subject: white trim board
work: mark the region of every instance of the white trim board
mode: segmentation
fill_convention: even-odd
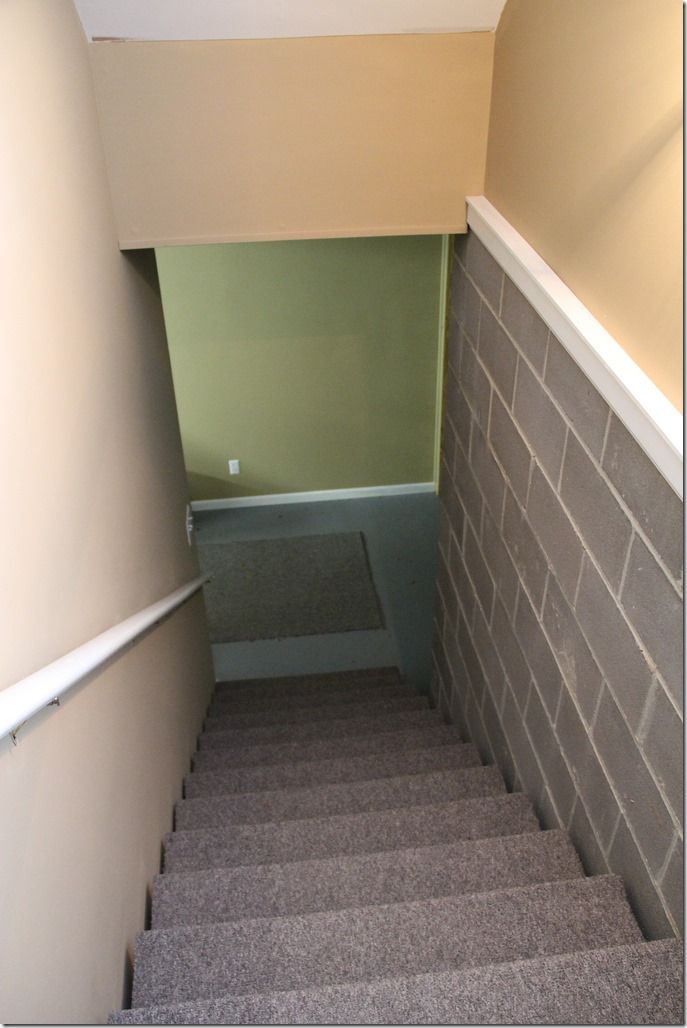
[[[152,0],[74,0],[87,38],[107,37],[154,40],[234,39],[414,33],[438,33],[494,31],[506,0],[373,0],[316,0]]]
[[[446,323],[448,303],[450,240],[448,234],[443,234],[441,241],[441,255],[439,296],[437,359],[436,374],[434,448],[434,482],[437,493],[439,488],[441,453],[441,432],[443,416],[443,397],[445,354],[447,327]]]
[[[406,495],[437,492],[435,482],[421,482],[382,486],[352,488],[237,497],[191,501],[192,511],[216,510],[220,509],[329,501]]]
[[[393,237],[400,236],[460,234],[467,232],[467,223],[443,222],[439,224],[366,225],[349,228],[337,228],[325,227],[305,231],[297,230],[223,234],[217,235],[166,237],[162,240],[151,238],[120,238],[119,243],[120,250],[162,248],[162,247],[208,245],[249,242],[269,242],[320,239],[365,238]]]
[[[585,306],[525,240],[484,196],[467,197],[468,225],[524,295],[628,429],[676,493],[683,498],[683,416]]]

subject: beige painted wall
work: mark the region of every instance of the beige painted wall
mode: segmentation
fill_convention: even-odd
[[[434,234],[465,230],[465,195],[483,190],[494,35],[482,33],[173,42],[103,42],[92,44],[91,55],[120,240],[123,247],[310,237]]]
[[[675,404],[682,407],[682,9],[680,0],[508,0],[497,31],[485,195],[531,244]]]
[[[0,688],[4,688],[186,582],[198,571],[195,553],[187,547],[184,529],[186,486],[153,254],[120,255],[98,132],[87,46],[70,0],[5,0],[0,6],[0,110],[4,155],[0,168],[0,472],[4,488],[1,550]],[[146,885],[159,867],[161,834],[170,827],[172,800],[178,795],[212,680],[203,601],[197,598],[102,673],[22,729],[16,749],[7,738],[0,743],[0,968],[0,1021],[86,1023],[101,1020],[122,1001],[127,951],[144,922]]]

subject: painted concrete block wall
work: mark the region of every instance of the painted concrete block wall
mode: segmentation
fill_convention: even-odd
[[[484,759],[501,764],[510,785],[528,792],[545,827],[567,827],[589,872],[621,874],[645,933],[652,938],[682,932],[683,779],[682,597],[683,589],[682,504],[584,375],[473,233],[456,238],[452,271],[441,467],[440,569],[436,594],[433,693],[442,710],[479,746]]]
[[[186,464],[193,500],[431,481],[434,476],[436,385],[440,306],[442,243],[440,236],[319,240],[163,248],[156,250]],[[241,459],[241,475],[229,477],[227,460]]]

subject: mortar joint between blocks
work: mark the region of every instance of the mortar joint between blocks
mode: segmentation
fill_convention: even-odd
[[[627,547],[620,579],[617,591],[617,602],[622,605],[622,599],[630,562],[630,558],[635,538],[637,534],[635,527],[631,525],[632,530],[630,536]]]
[[[578,572],[577,580],[574,592],[572,604],[572,609],[576,614],[577,608],[577,604],[585,563],[586,549],[583,549],[580,561],[580,566]]]
[[[676,848],[682,840],[679,832],[676,828],[671,844],[668,849],[663,865],[656,875],[657,884],[661,885],[663,881],[669,865]]]
[[[612,418],[613,412],[609,406],[606,422],[602,447],[599,459],[599,462],[602,467],[604,462]]]
[[[545,380],[548,365],[549,351],[552,334],[550,328],[548,331],[544,354],[544,359],[541,374],[541,379],[543,383]]]

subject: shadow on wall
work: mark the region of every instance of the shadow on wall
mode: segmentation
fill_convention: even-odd
[[[216,476],[207,475],[187,469],[187,477],[189,485],[189,494],[193,497],[201,497],[205,499],[215,499],[226,498],[228,493],[235,495],[244,495],[252,493],[253,489],[229,488],[226,481]]]
[[[238,476],[229,476],[225,479],[218,477],[188,470],[187,475],[189,486],[189,493],[192,498],[205,500],[220,499],[229,499],[245,497],[253,497],[257,495],[276,495],[292,491],[288,482],[279,483],[272,480],[260,479],[253,475],[246,486],[242,486],[238,480]]]

